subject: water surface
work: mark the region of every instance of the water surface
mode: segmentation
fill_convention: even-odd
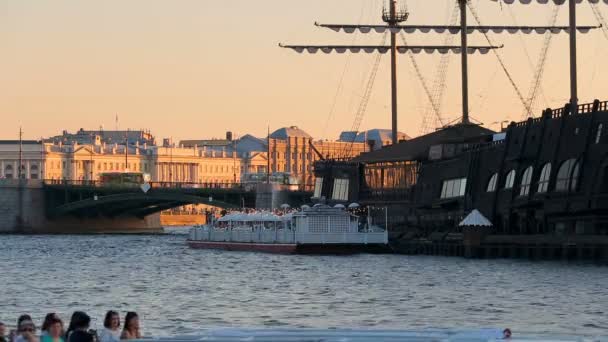
[[[48,312],[58,312],[66,321],[73,310],[82,310],[94,317],[97,327],[107,309],[138,311],[146,335],[188,334],[210,327],[301,327],[318,328],[351,327],[395,329],[510,327],[517,331],[563,333],[605,334],[608,329],[608,268],[594,265],[510,260],[468,260],[457,258],[387,255],[327,256],[292,256],[215,251],[191,250],[184,245],[185,235],[158,236],[0,236],[0,320],[13,325],[19,314],[29,313],[38,321]]]

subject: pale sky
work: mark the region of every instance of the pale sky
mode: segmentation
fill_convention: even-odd
[[[2,116],[0,139],[15,139],[21,124],[27,138],[55,135],[64,130],[115,128],[115,114],[119,115],[119,129],[149,128],[158,138],[171,137],[177,139],[222,137],[227,129],[238,135],[249,133],[264,137],[268,126],[272,129],[295,124],[317,138],[336,139],[340,131],[350,129],[375,55],[306,55],[279,48],[278,43],[325,44],[380,43],[382,34],[350,35],[314,27],[314,22],[378,24],[383,0],[15,0],[0,0],[0,112]],[[523,119],[524,110],[511,85],[498,65],[494,54],[470,57],[471,116],[493,128],[492,122]],[[601,66],[608,58],[608,31],[596,30],[587,35],[579,35],[579,95],[581,103],[608,98],[608,68]],[[506,45],[500,52],[524,97],[528,94],[544,40],[542,35],[490,35],[495,43]],[[568,101],[568,34],[553,36],[548,55],[537,108],[559,107]],[[399,61],[399,129],[413,136],[419,135],[428,103],[407,55],[401,55]],[[485,25],[548,25],[553,5],[501,5],[487,0],[472,0]],[[390,127],[389,55],[384,55],[361,129]],[[411,24],[447,24],[454,0],[407,0]],[[443,115],[451,120],[460,115],[460,56],[452,55],[448,72]],[[439,57],[424,54],[415,56],[431,89]],[[442,44],[445,35],[419,33],[406,36],[410,44]],[[589,3],[579,7],[579,25],[598,25]],[[483,35],[470,35],[471,45],[486,45]],[[567,25],[567,7],[563,7],[558,18],[558,25]],[[600,3],[599,8],[608,20],[608,6]]]

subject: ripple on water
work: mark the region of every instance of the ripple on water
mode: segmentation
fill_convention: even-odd
[[[139,311],[145,332],[154,335],[171,335],[193,333],[207,327],[230,326],[265,327],[344,327],[411,328],[444,327],[449,328],[507,326],[520,330],[561,333],[586,332],[593,334],[605,333],[608,323],[604,308],[607,298],[608,269],[584,264],[541,263],[507,260],[466,260],[458,258],[416,257],[385,255],[362,255],[347,257],[283,256],[249,253],[190,250],[183,245],[185,237],[177,235],[162,236],[0,236],[0,251],[0,269],[2,276],[0,290],[0,321],[14,322],[18,314],[29,313],[39,322],[47,311],[57,311],[66,321],[73,310],[84,310],[91,314],[99,326],[107,309]]]

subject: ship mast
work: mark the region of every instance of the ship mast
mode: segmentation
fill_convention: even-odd
[[[397,37],[396,37],[398,30],[391,30],[391,86],[392,132],[392,138],[393,144],[398,143],[398,110],[397,87],[397,43],[396,45]],[[407,20],[409,14],[405,11],[397,12],[397,0],[390,0],[390,9],[388,15],[384,10],[383,17],[383,21],[393,28],[397,27],[403,21]]]
[[[576,114],[578,110],[578,101],[577,78],[577,52],[576,29],[577,24],[576,17],[576,0],[569,0],[569,21],[570,27],[569,31],[570,35],[570,105],[572,114]]]
[[[397,53],[452,53],[461,54],[462,88],[462,113],[461,124],[471,124],[469,112],[468,54],[478,53],[485,54],[494,49],[500,48],[504,46],[469,46],[468,41],[468,35],[474,32],[489,33],[518,33],[531,34],[560,33],[565,32],[570,33],[571,88],[570,103],[575,113],[578,100],[577,96],[576,53],[576,32],[586,33],[601,26],[577,26],[576,19],[576,3],[583,0],[551,0],[557,5],[561,5],[568,1],[570,6],[570,22],[568,26],[469,26],[467,22],[467,6],[470,6],[470,0],[458,0],[461,21],[459,26],[441,25],[401,25],[400,23],[407,20],[408,12],[397,10],[397,0],[390,0],[390,7],[389,12],[383,11],[383,20],[387,25],[363,25],[321,24],[315,23],[316,26],[327,28],[337,32],[353,33],[357,31],[364,33],[384,33],[388,31],[391,33],[391,46],[307,45],[278,45],[284,48],[288,48],[300,53],[306,52],[314,54],[318,52],[329,53],[335,52],[340,53],[348,52],[355,53],[363,52],[370,53],[376,52],[383,53],[391,52],[391,86],[392,108],[392,138],[394,144],[398,142],[397,131],[397,68],[396,57]],[[438,33],[461,34],[461,44],[457,46],[415,46],[411,45],[401,46],[396,46],[396,35],[399,31],[409,34],[417,32],[426,33],[433,32]],[[500,0],[504,3],[512,4],[518,0]],[[519,0],[523,4],[528,4],[533,0]],[[546,4],[548,0],[535,0],[541,4]],[[586,0],[592,3],[597,3],[601,0]],[[608,0],[603,0],[607,5]]]
[[[364,33],[369,33],[372,29],[376,32],[381,33],[389,31],[391,36],[391,41],[390,46],[346,46],[332,45],[325,46],[315,45],[286,45],[278,44],[282,47],[292,49],[300,53],[305,51],[311,53],[315,53],[320,50],[325,53],[335,52],[339,53],[343,53],[347,51],[354,53],[358,53],[362,51],[369,53],[373,52],[384,53],[391,52],[391,110],[392,132],[392,144],[398,143],[398,108],[397,77],[397,53],[413,53],[417,54],[422,52],[431,53],[439,52],[444,53],[459,53],[463,55],[463,100],[464,116],[468,120],[468,92],[466,72],[467,61],[466,54],[471,53],[480,52],[486,54],[490,49],[501,48],[496,46],[481,46],[469,47],[466,43],[466,30],[463,30],[463,45],[459,46],[410,46],[412,45],[400,46],[397,45],[397,34],[406,27],[413,27],[400,25],[410,17],[408,12],[404,10],[398,10],[398,6],[397,0],[389,0],[389,11],[383,10],[383,14],[382,18],[386,25],[325,25],[315,24],[318,26],[330,28],[337,31],[344,29],[346,33],[351,33],[358,29]],[[466,10],[466,1],[460,0],[464,8]],[[465,14],[465,20],[462,27],[466,27],[466,11]]]
[[[468,75],[468,53],[462,53],[461,57],[462,85],[462,123],[466,124],[470,123],[469,118]],[[462,51],[467,51],[468,47],[467,18],[467,0],[459,0],[459,5],[461,20],[460,24],[461,36],[461,47]]]

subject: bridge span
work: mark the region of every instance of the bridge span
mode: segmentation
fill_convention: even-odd
[[[295,191],[262,185],[246,185],[238,183],[188,183],[166,182],[151,182],[144,186],[125,185],[110,185],[97,182],[81,181],[45,181],[44,185],[46,200],[46,213],[49,218],[53,218],[65,216],[86,217],[110,217],[131,216],[142,218],[166,210],[190,204],[204,204],[226,209],[247,208],[275,208],[284,202],[294,206],[299,206],[310,199],[311,194],[303,191]]]
[[[97,182],[84,181],[30,180],[0,180],[0,233],[136,233],[161,231],[160,218],[160,211],[190,204],[205,204],[225,209],[244,208],[266,209],[271,207],[277,208],[284,202],[296,207],[309,201],[312,194],[306,191],[290,190],[266,184],[254,186],[238,184],[190,183],[149,183],[149,187],[110,185]]]

